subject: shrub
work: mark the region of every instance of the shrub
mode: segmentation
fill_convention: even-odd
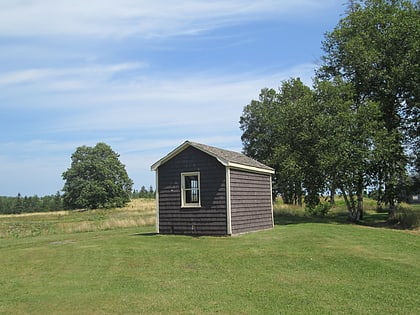
[[[384,207],[382,203],[378,204],[377,205],[375,209],[377,214],[378,213],[387,213],[388,211],[389,210],[385,207]]]
[[[416,228],[420,226],[420,212],[408,208],[404,206],[399,206],[393,217],[388,220],[389,223],[394,224],[404,229],[411,229]]]
[[[331,204],[328,202],[321,203],[323,202],[320,203],[314,207],[309,207],[308,205],[305,209],[305,211],[311,215],[318,216],[326,216],[331,208]]]

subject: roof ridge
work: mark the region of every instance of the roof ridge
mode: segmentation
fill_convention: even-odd
[[[228,150],[192,141],[187,140],[164,157],[158,161],[154,163],[151,167],[152,170],[156,170],[158,167],[190,146],[207,154],[214,157],[222,164],[227,167],[232,167],[240,169],[248,170],[254,172],[258,172],[274,174],[274,169],[252,158],[245,155],[245,154],[230,150]]]
[[[245,154],[236,151],[224,149],[213,146],[202,144],[197,142],[187,141],[192,146],[205,151],[211,151],[209,153],[225,160],[229,163],[229,162],[234,163],[241,164],[266,170],[273,170],[272,168],[260,162],[255,159],[245,155]]]

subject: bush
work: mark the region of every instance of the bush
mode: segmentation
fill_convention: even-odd
[[[420,212],[418,211],[413,210],[403,206],[399,206],[394,216],[388,220],[389,223],[394,224],[404,229],[411,229],[416,228],[420,226]]]
[[[305,209],[305,211],[311,215],[318,216],[326,216],[331,208],[331,204],[328,202],[323,202],[325,203],[320,203],[314,207],[308,207],[308,205]]]
[[[387,213],[388,211],[388,209],[387,208],[382,205],[384,204],[377,204],[376,209],[375,207],[376,213]]]

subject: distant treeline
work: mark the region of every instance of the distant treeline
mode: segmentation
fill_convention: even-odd
[[[152,186],[150,186],[148,190],[147,190],[145,186],[143,186],[138,190],[134,189],[132,193],[131,198],[146,198],[151,199],[155,198],[155,192]]]
[[[40,197],[36,195],[32,196],[22,196],[19,192],[16,197],[12,197],[0,196],[0,214],[18,214],[22,213],[43,212],[58,211],[64,209],[63,200],[62,196],[58,190],[55,195],[51,195]],[[134,189],[131,195],[131,198],[146,198],[151,199],[155,198],[155,191],[151,185],[148,190],[143,186],[138,190]]]
[[[62,197],[58,191],[55,195],[51,195],[47,196],[39,197],[37,195],[28,197],[27,195],[23,197],[20,193],[15,197],[8,197],[0,196],[0,214],[15,214],[37,212],[43,212],[63,210],[63,204]]]

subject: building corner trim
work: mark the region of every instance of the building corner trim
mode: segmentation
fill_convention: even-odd
[[[156,210],[156,216],[155,220],[156,228],[156,233],[160,234],[159,233],[159,188],[158,173],[158,169],[155,170],[155,175],[156,187],[155,192]]]
[[[228,167],[226,167],[226,198],[227,218],[227,233],[228,235],[232,235],[232,221],[231,202],[231,181],[230,168]]]

